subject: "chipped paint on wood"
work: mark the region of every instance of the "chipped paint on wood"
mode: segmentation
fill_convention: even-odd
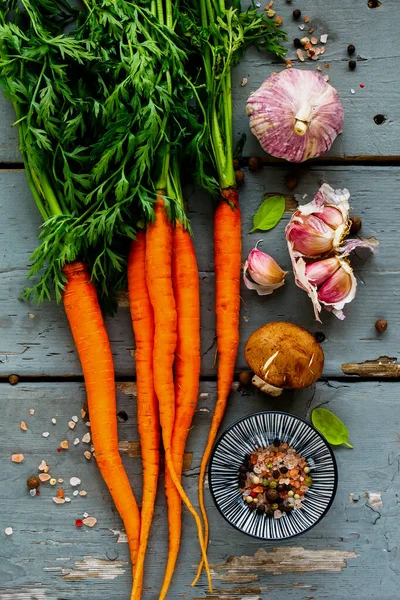
[[[277,575],[291,572],[298,573],[321,571],[328,572],[339,572],[347,566],[346,561],[357,557],[356,553],[343,550],[330,550],[326,549],[316,550],[306,550],[302,547],[284,547],[275,548],[268,552],[261,548],[252,556],[232,556],[224,563],[211,565],[214,577],[223,581],[233,583],[245,583],[259,580],[259,573],[268,573]]]
[[[381,508],[383,507],[382,494],[382,492],[375,492],[369,491],[368,494],[368,498],[367,503],[370,507],[374,509]]]
[[[123,393],[123,394],[131,396],[136,397],[137,393],[137,387],[135,382],[118,382],[116,385],[117,389]]]
[[[141,450],[139,441],[131,441],[125,440],[119,442],[118,447],[119,451],[124,454],[131,458],[141,458]],[[183,460],[183,471],[187,471],[191,468],[193,456],[193,453],[189,452],[185,452]]]
[[[18,586],[13,589],[9,588],[4,588],[0,587],[0,596],[1,600],[46,600],[50,597],[49,593],[46,589],[37,587],[22,586]]]
[[[125,573],[128,562],[119,560],[113,560],[113,561],[97,558],[90,556],[84,556],[83,560],[75,562],[75,569],[61,568],[57,568],[60,572],[60,577],[66,581],[80,581],[88,579],[93,579],[112,580]]]
[[[128,543],[127,536],[126,532],[121,530],[117,530],[111,529],[112,533],[116,536],[117,536],[117,543]]]

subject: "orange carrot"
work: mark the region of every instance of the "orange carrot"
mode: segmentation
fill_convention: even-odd
[[[200,371],[200,296],[198,270],[195,253],[191,236],[183,227],[181,223],[177,223],[173,233],[172,275],[177,314],[177,342],[174,367],[175,391],[175,406],[176,410],[172,441],[172,456],[177,478],[181,478],[186,439],[190,430],[193,417],[197,405]],[[168,510],[169,534],[169,549],[167,565],[159,600],[165,600],[170,585],[179,551],[182,525],[181,518],[182,507],[180,495],[173,483],[168,469],[166,467],[165,486]]]
[[[154,312],[155,326],[153,361],[155,391],[159,402],[159,412],[166,462],[171,478],[179,493],[195,520],[202,554],[207,574],[210,591],[212,590],[211,578],[205,548],[200,517],[194,509],[177,476],[172,456],[172,441],[175,413],[175,396],[173,372],[173,366],[177,341],[177,314],[172,282],[172,263],[173,229],[167,218],[164,208],[163,191],[159,191],[155,211],[155,221],[148,229],[146,235],[146,273],[148,290]]]
[[[207,549],[209,537],[209,525],[204,500],[204,480],[208,461],[221,423],[224,415],[233,379],[235,365],[239,342],[240,283],[241,261],[241,222],[238,192],[234,189],[222,190],[221,198],[215,213],[214,224],[214,262],[216,285],[216,326],[218,361],[217,401],[204,453],[201,462],[199,480],[199,502],[204,524],[204,540]],[[197,574],[192,586],[197,582],[203,567],[203,561],[201,561]]]
[[[130,310],[136,345],[135,356],[136,362],[138,427],[140,439],[143,470],[143,490],[142,499],[140,541],[136,566],[132,600],[140,600],[142,589],[145,557],[154,510],[157,491],[159,468],[159,444],[160,440],[159,429],[158,404],[154,388],[153,367],[154,321],[153,310],[147,290],[145,264],[146,241],[145,232],[138,232],[136,240],[132,241],[128,262],[127,272]]]
[[[127,535],[132,565],[135,567],[139,543],[140,519],[138,507],[118,450],[118,437],[116,411],[116,395],[113,360],[108,336],[106,331],[95,288],[83,263],[75,262],[63,267],[67,280],[63,298],[64,306],[79,356],[84,376],[90,415],[91,429],[97,464],[123,522]]]

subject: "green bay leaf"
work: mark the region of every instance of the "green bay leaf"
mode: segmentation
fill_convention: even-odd
[[[327,409],[321,407],[313,410],[311,417],[312,423],[316,428],[325,438],[331,445],[339,445],[344,444],[353,449],[353,446],[348,442],[349,434],[348,429],[340,419],[333,413]]]
[[[253,218],[253,227],[250,232],[251,233],[257,230],[266,231],[275,227],[282,217],[285,209],[285,200],[284,196],[278,195],[267,197],[264,201],[263,201]]]

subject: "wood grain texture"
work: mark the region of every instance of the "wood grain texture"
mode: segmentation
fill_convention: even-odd
[[[399,283],[397,207],[395,190],[399,187],[400,167],[312,167],[268,166],[255,173],[246,172],[246,182],[239,193],[243,216],[243,261],[259,239],[263,240],[262,249],[272,255],[286,271],[291,269],[284,236],[284,229],[294,208],[291,202],[281,222],[272,231],[249,234],[253,216],[265,194],[286,193],[285,178],[293,173],[299,182],[293,193],[298,202],[310,201],[323,180],[335,187],[348,187],[352,193],[351,202],[354,211],[363,221],[362,235],[375,236],[381,240],[379,252],[372,256],[361,252],[354,260],[359,284],[357,298],[345,311],[347,319],[342,323],[324,312],[322,325],[314,321],[311,303],[305,293],[296,287],[291,272],[287,277],[287,284],[269,297],[261,297],[242,286],[241,343],[237,365],[238,370],[245,368],[243,348],[248,336],[259,326],[271,320],[292,320],[313,332],[322,331],[328,336],[323,346],[326,357],[324,376],[342,376],[341,364],[359,362],[387,355],[397,357],[399,353],[400,304],[397,300]],[[81,371],[62,307],[49,302],[39,308],[18,300],[25,284],[30,254],[34,249],[40,221],[26,183],[25,174],[21,172],[0,172],[0,209],[2,217],[0,232],[0,376],[7,377],[14,372],[23,377],[79,375]],[[188,193],[188,211],[192,222],[199,265],[202,300],[202,375],[214,377],[215,337],[213,254],[212,229],[213,203],[202,191]],[[118,315],[107,322],[114,355],[117,376],[134,376],[133,350],[134,346],[126,295],[121,295]],[[373,326],[380,317],[389,319],[389,328],[384,334],[378,334]]]
[[[308,16],[310,20],[303,31],[298,30],[300,22],[292,19],[293,3],[276,2],[274,8],[283,18],[283,26],[289,37],[287,58],[292,59],[296,68],[315,70],[318,65],[322,66],[323,74],[328,74],[332,85],[337,88],[345,110],[345,131],[337,140],[327,156],[334,158],[363,157],[400,157],[400,106],[397,100],[400,93],[400,82],[397,76],[400,50],[396,43],[400,10],[397,0],[385,0],[379,9],[369,10],[366,0],[350,0],[328,3],[324,0],[305,1],[300,7],[304,16]],[[273,72],[285,68],[284,61],[277,61],[269,55],[250,50],[246,57],[234,71],[233,81],[234,133],[237,140],[243,132],[248,136],[243,156],[261,155],[265,156],[258,143],[249,130],[245,107],[247,97]],[[17,132],[10,127],[15,119],[12,108],[7,100],[0,97],[0,163],[21,162],[17,146]],[[299,62],[292,42],[295,37],[309,36],[308,29],[314,27],[313,36],[319,37],[323,33],[328,33],[326,51],[320,61]],[[347,49],[349,43],[355,44],[356,52],[362,59],[358,61],[356,71],[349,71]],[[372,120],[376,114],[384,114],[387,118],[385,123],[379,126]],[[243,77],[248,79],[247,85],[242,87]],[[359,87],[360,83],[366,84],[364,90]]]
[[[307,417],[313,407],[323,405],[334,411],[348,426],[354,451],[341,446],[334,449],[339,469],[339,485],[336,498],[328,515],[307,534],[279,545],[259,542],[232,529],[217,512],[208,493],[206,497],[211,524],[210,562],[213,566],[215,595],[208,596],[204,580],[192,590],[190,583],[198,557],[195,529],[191,518],[185,509],[182,550],[169,596],[170,600],[187,599],[254,600],[279,594],[289,600],[307,597],[364,600],[366,588],[370,598],[396,599],[399,585],[398,542],[400,531],[398,508],[400,414],[398,410],[398,386],[394,383],[353,383],[349,385],[331,382],[317,384],[316,388],[284,396],[278,400],[272,400],[252,390],[232,391],[223,429],[239,418],[258,410],[278,408]],[[0,550],[0,599],[5,600],[73,600],[82,596],[87,600],[123,599],[128,597],[129,585],[128,551],[121,524],[93,460],[87,461],[83,455],[85,444],[73,445],[72,440],[83,435],[88,429],[80,419],[73,432],[68,429],[68,420],[79,412],[85,398],[82,385],[75,383],[21,383],[15,386],[0,383],[0,465],[3,483],[0,487]],[[185,488],[195,501],[198,468],[215,401],[215,384],[202,382],[199,403],[186,449],[193,454],[193,465],[184,478]],[[144,600],[156,600],[166,556],[167,524],[161,479],[146,571]],[[48,462],[51,474],[64,479],[62,486],[72,502],[58,507],[50,500],[60,485],[54,488],[42,483],[40,497],[30,498],[24,480],[35,473],[42,458]],[[137,442],[135,397],[127,391],[132,384],[128,384],[124,391],[118,389],[118,410],[127,412],[128,419],[120,424],[120,439]],[[124,462],[139,499],[141,495],[140,459],[123,456]],[[71,476],[80,476],[87,497],[74,497],[68,481]],[[86,512],[99,520],[93,529],[75,527],[75,520]],[[22,464],[13,464],[9,458],[13,452],[23,452],[26,458]],[[71,440],[70,449],[60,454],[55,450],[63,438]],[[4,529],[11,526],[15,532],[9,538],[4,535]],[[22,432],[18,424],[24,418],[29,430]],[[51,417],[57,417],[57,425],[51,423]],[[379,496],[384,506],[374,501]],[[48,439],[41,435],[49,430]]]

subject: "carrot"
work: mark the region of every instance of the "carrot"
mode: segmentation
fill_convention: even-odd
[[[172,456],[172,441],[175,413],[175,395],[173,373],[173,366],[177,341],[177,314],[172,282],[172,258],[173,232],[164,209],[163,191],[159,191],[155,211],[155,221],[148,229],[146,235],[146,273],[148,290],[154,312],[155,326],[153,361],[155,391],[159,401],[159,412],[166,462],[171,478],[179,493],[195,520],[202,554],[207,574],[210,591],[212,590],[211,578],[204,543],[201,520],[191,503],[182,486],[177,475]]]
[[[142,499],[140,541],[136,566],[132,600],[140,600],[142,589],[145,557],[154,510],[157,491],[159,468],[159,444],[160,440],[159,429],[158,404],[154,388],[153,367],[154,321],[153,310],[148,293],[145,274],[145,261],[146,241],[145,232],[138,232],[136,239],[132,242],[129,255],[127,272],[130,310],[136,345],[135,357],[136,361],[138,426],[141,448],[143,471],[143,490]]]
[[[123,522],[127,535],[133,570],[136,563],[139,544],[140,518],[138,507],[118,450],[118,439],[116,409],[116,395],[113,360],[109,341],[94,285],[90,282],[90,278],[84,263],[75,262],[65,266],[63,270],[67,280],[63,296],[64,307],[78,352],[84,376],[90,415],[91,429],[97,464]]]
[[[221,423],[223,418],[232,384],[239,341],[240,283],[241,261],[241,222],[238,192],[234,189],[226,189],[221,191],[221,198],[215,213],[214,224],[214,262],[216,286],[216,326],[218,361],[217,401],[204,453],[201,462],[199,480],[199,503],[204,524],[204,540],[207,549],[209,537],[209,526],[204,499],[204,480],[208,461]],[[191,585],[195,585],[200,576],[204,564],[201,560],[196,577]]]
[[[177,314],[177,342],[174,367],[175,391],[175,406],[176,410],[172,441],[172,456],[177,478],[181,478],[186,439],[190,430],[193,417],[197,405],[200,371],[200,295],[197,263],[191,236],[183,227],[181,223],[177,223],[173,231],[172,275]],[[182,525],[181,518],[182,507],[180,495],[173,483],[168,469],[166,469],[165,488],[167,500],[169,529],[169,549],[167,565],[159,600],[165,600],[174,570],[179,551]]]

